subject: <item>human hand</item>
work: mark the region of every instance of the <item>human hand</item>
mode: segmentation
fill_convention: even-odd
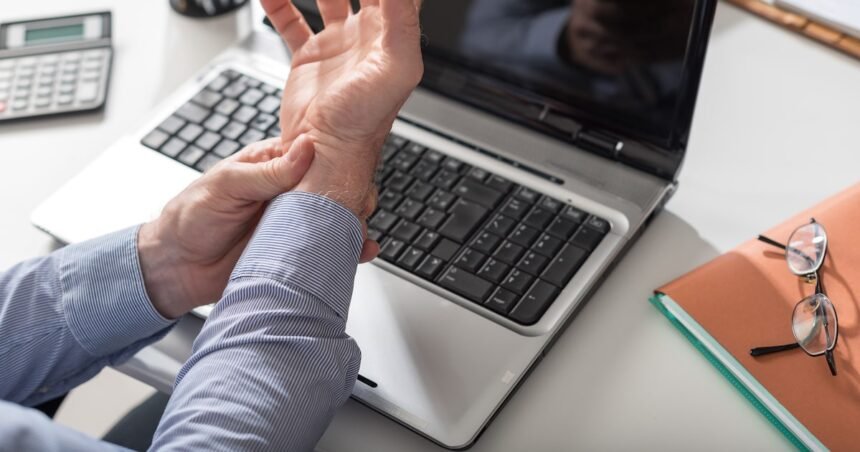
[[[166,318],[177,318],[196,307],[217,301],[225,288],[231,273],[252,235],[269,201],[275,197],[294,188],[306,173],[314,158],[314,145],[305,137],[293,141],[288,151],[279,139],[272,139],[252,144],[214,167],[167,204],[160,216],[155,220],[142,226],[138,238],[138,252],[146,289],[155,308]],[[374,258],[378,252],[378,244],[367,242],[362,252],[361,261],[366,262]]]
[[[296,189],[325,195],[350,209],[363,221],[372,213],[376,198],[373,176],[379,161],[380,150],[398,112],[423,75],[417,0],[361,0],[360,12],[352,13],[349,0],[318,0],[319,9],[325,25],[324,31],[314,35],[291,0],[261,0],[268,16],[293,53],[291,72],[284,91],[280,115],[282,138],[286,146],[302,135],[309,137],[316,149],[316,157],[307,174]]]

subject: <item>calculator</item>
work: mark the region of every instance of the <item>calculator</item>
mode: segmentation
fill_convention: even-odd
[[[0,123],[19,119],[100,110],[105,104],[112,60],[111,29],[111,12],[98,12],[88,14],[24,21],[0,24]]]

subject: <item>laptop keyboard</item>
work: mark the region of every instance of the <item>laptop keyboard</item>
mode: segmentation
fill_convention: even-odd
[[[377,176],[380,191],[378,209],[369,219],[368,235],[381,244],[380,258],[517,323],[528,326],[537,322],[611,228],[607,221],[550,197],[539,194],[480,168],[465,163],[402,137],[391,134],[383,147],[383,162]],[[204,171],[249,143],[280,135],[278,115],[282,90],[230,69],[221,74],[144,138],[142,144],[199,171]]]

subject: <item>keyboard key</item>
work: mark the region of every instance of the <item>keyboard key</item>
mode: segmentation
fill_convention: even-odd
[[[490,258],[487,262],[477,274],[481,277],[497,284],[503,280],[510,270],[511,266],[495,259]]]
[[[507,315],[510,310],[519,298],[516,294],[502,288],[499,288],[487,301],[485,304],[489,309],[502,315]]]
[[[472,248],[483,253],[487,254],[491,254],[502,240],[500,237],[495,235],[488,232],[483,232],[474,240],[472,244]]]
[[[445,190],[449,190],[456,184],[460,177],[457,173],[446,170],[441,170],[432,178],[431,183],[436,186]]]
[[[408,243],[411,243],[414,238],[421,232],[422,228],[416,224],[403,220],[397,225],[391,233],[391,235]]]
[[[160,148],[159,151],[167,156],[175,158],[186,148],[188,144],[180,139],[176,138],[172,138]]]
[[[400,171],[405,173],[409,173],[411,168],[418,162],[418,158],[404,153],[400,153],[392,159],[389,163],[389,165]]]
[[[205,155],[205,151],[195,146],[191,145],[177,157],[180,162],[192,167]]]
[[[402,255],[397,262],[397,265],[407,270],[411,271],[415,270],[417,266],[421,263],[425,256],[424,252],[419,249],[413,247],[409,247]]]
[[[452,194],[440,189],[435,192],[428,202],[428,205],[434,208],[444,212],[448,210],[456,199],[456,197]]]
[[[534,280],[533,276],[527,273],[517,269],[514,269],[502,283],[502,287],[518,294],[524,294]]]
[[[425,251],[429,251],[435,246],[441,236],[438,233],[430,230],[425,230],[413,244],[416,247]]]
[[[266,113],[272,114],[276,114],[280,107],[281,101],[277,98],[273,96],[269,95],[262,99],[256,106],[256,108]]]
[[[220,91],[230,83],[230,79],[222,74],[220,74],[207,85],[208,88],[213,91]]]
[[[515,195],[516,198],[521,200],[529,204],[535,204],[539,198],[539,194],[536,192],[526,187],[520,187],[517,191]]]
[[[424,261],[418,268],[416,272],[419,276],[433,280],[442,268],[444,264],[443,260],[437,257],[433,256],[428,256]]]
[[[380,253],[380,257],[391,262],[395,262],[399,256],[406,247],[406,244],[402,241],[394,239],[390,239],[383,247]]]
[[[488,212],[485,208],[477,204],[463,200],[458,200],[451,209],[450,216],[446,223],[439,229],[440,234],[453,240],[461,243],[465,241],[484,219]]]
[[[544,234],[532,247],[533,250],[548,257],[554,257],[564,244],[562,241],[555,238],[548,234]]]
[[[495,189],[504,193],[506,193],[514,186],[511,182],[506,179],[496,175],[493,175],[487,179],[486,184],[491,188]]]
[[[195,145],[208,152],[212,151],[215,146],[222,139],[219,135],[209,131],[205,131],[194,143]]]
[[[266,139],[266,135],[262,132],[256,129],[249,129],[239,138],[238,142],[244,146]]]
[[[425,227],[432,229],[437,229],[439,226],[446,219],[446,214],[443,212],[433,208],[428,208],[421,216],[418,220],[418,223]]]
[[[277,118],[274,116],[267,113],[260,113],[253,119],[250,126],[263,132],[265,132],[271,128],[271,126],[277,122]]]
[[[501,213],[516,220],[521,220],[526,214],[530,207],[528,205],[517,199],[510,199],[502,209]]]
[[[485,280],[456,267],[450,267],[438,281],[441,286],[472,301],[482,303],[490,293],[493,288],[493,284]]]
[[[413,176],[425,182],[431,181],[433,177],[436,173],[439,167],[425,160],[421,160],[416,162],[409,172]]]
[[[219,103],[215,109],[216,112],[226,116],[230,116],[240,107],[240,103],[234,99],[226,98]]]
[[[206,172],[213,167],[223,159],[211,154],[207,154],[194,166],[202,172]]]
[[[536,276],[540,275],[543,270],[549,261],[549,258],[536,252],[528,252],[522,259],[516,267],[528,273]]]
[[[457,266],[472,273],[476,273],[486,259],[487,255],[471,249],[467,249],[464,253],[462,253],[455,263]]]
[[[235,121],[245,124],[249,124],[251,121],[259,112],[255,108],[245,105],[243,105],[233,113],[232,118]]]
[[[561,202],[552,198],[544,196],[540,202],[540,206],[545,209],[553,213],[554,214],[561,210],[562,206]]]
[[[525,253],[525,248],[507,241],[498,248],[494,254],[495,259],[502,261],[511,265],[515,265],[523,254]]]
[[[404,147],[409,141],[404,138],[400,136],[394,134],[390,134],[386,139],[386,144],[389,144],[398,150]]]
[[[572,244],[589,251],[594,250],[603,238],[603,234],[596,230],[586,226],[583,226],[576,232],[570,242]]]
[[[142,143],[146,146],[156,150],[158,150],[170,137],[168,134],[160,130],[156,129],[151,132],[146,136],[142,139]]]
[[[439,152],[434,150],[430,150],[423,155],[423,159],[435,165],[439,165],[445,159],[445,155]]]
[[[192,98],[192,101],[206,108],[211,109],[217,105],[223,98],[221,94],[211,91],[207,89],[204,89]]]
[[[209,130],[215,132],[219,132],[231,121],[227,117],[219,113],[215,113],[207,119],[203,124],[204,127]]]
[[[396,170],[393,175],[386,181],[387,188],[396,192],[401,193],[405,193],[409,186],[413,182],[414,178]]]
[[[247,128],[245,125],[232,121],[225,126],[220,130],[221,135],[232,140],[236,140],[244,133]]]
[[[477,167],[471,169],[467,174],[468,177],[479,182],[484,182],[489,175],[487,171]]]
[[[584,262],[588,256],[588,252],[578,247],[568,245],[552,261],[545,271],[541,278],[562,289],[569,281],[573,275],[580,267]]]
[[[538,281],[521,300],[510,314],[511,319],[523,324],[528,325],[535,324],[546,311],[559,292],[558,288],[543,281]]]
[[[191,102],[188,102],[177,110],[176,115],[190,122],[199,124],[203,122],[209,114],[209,110]]]
[[[561,218],[568,220],[577,224],[583,223],[586,219],[588,215],[587,213],[572,206],[569,206],[564,209],[560,215],[560,219]]]
[[[547,230],[549,233],[554,235],[564,240],[566,240],[571,237],[571,236],[577,228],[576,224],[572,222],[559,217],[553,221]]]
[[[221,91],[222,95],[232,98],[237,98],[243,94],[248,88],[246,84],[240,80],[236,80],[229,85]]]
[[[380,231],[370,228],[368,230],[368,239],[374,241],[379,242],[384,238],[384,234]]]
[[[226,158],[232,155],[242,147],[236,142],[228,139],[225,139],[218,143],[215,147],[212,152],[222,158]]]
[[[494,208],[505,195],[500,192],[487,187],[475,180],[469,178],[465,178],[454,188],[453,193],[460,196],[465,199],[475,202],[489,208]]]
[[[262,100],[266,95],[265,93],[260,90],[255,88],[251,88],[242,94],[239,100],[242,103],[247,105],[254,106]]]
[[[610,229],[610,225],[607,221],[592,215],[588,219],[585,224],[589,227],[594,229],[604,234],[608,233]]]
[[[497,215],[489,224],[486,229],[487,231],[492,233],[496,235],[504,237],[508,235],[511,230],[515,227],[516,221],[510,218],[503,215]]]
[[[179,137],[185,141],[192,142],[196,140],[202,133],[204,129],[200,125],[191,123],[185,126],[178,134]]]
[[[509,240],[515,243],[525,247],[529,247],[533,243],[540,233],[540,231],[536,229],[523,224],[520,224],[514,231],[509,238]]]
[[[403,199],[403,196],[394,192],[386,190],[379,196],[378,203],[378,208],[390,211],[394,211]]]
[[[525,218],[524,223],[538,229],[542,229],[554,218],[554,214],[547,210],[540,207],[536,207]]]
[[[436,246],[431,253],[433,255],[442,259],[447,262],[451,260],[459,249],[461,246],[447,239],[442,239]]]
[[[397,216],[389,212],[382,210],[378,210],[368,224],[369,226],[382,232],[387,234],[399,219]]]
[[[407,192],[407,196],[418,201],[424,202],[432,193],[436,188],[425,182],[419,180],[412,185]]]
[[[262,84],[259,88],[267,94],[274,95],[278,90],[275,86],[267,84]]]
[[[382,152],[382,161],[387,162],[397,154],[399,149],[387,143],[383,145]]]
[[[462,172],[460,168],[464,168],[464,164],[460,161],[451,157],[447,157],[442,163],[442,167],[447,170],[456,173]]]
[[[187,122],[175,116],[170,116],[159,125],[158,128],[170,134],[176,134]]]

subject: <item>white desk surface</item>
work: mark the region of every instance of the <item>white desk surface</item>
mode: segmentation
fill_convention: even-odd
[[[860,103],[860,62],[720,3],[718,8],[686,162],[680,177],[680,191],[630,251],[546,357],[485,432],[472,451],[571,450],[727,450],[769,450],[790,448],[774,428],[646,301],[651,290],[818,201],[856,182],[860,163],[858,110]],[[206,21],[187,20],[170,12],[167,1],[47,0],[36,2],[11,2],[1,9],[0,20],[105,9],[113,10],[115,57],[108,106],[103,114],[24,122],[0,127],[0,269],[52,250],[53,240],[29,225],[29,215],[38,204],[119,137],[141,125],[156,102],[249,28],[247,14]],[[351,400],[339,413],[318,447],[326,451],[434,451],[440,448]]]

